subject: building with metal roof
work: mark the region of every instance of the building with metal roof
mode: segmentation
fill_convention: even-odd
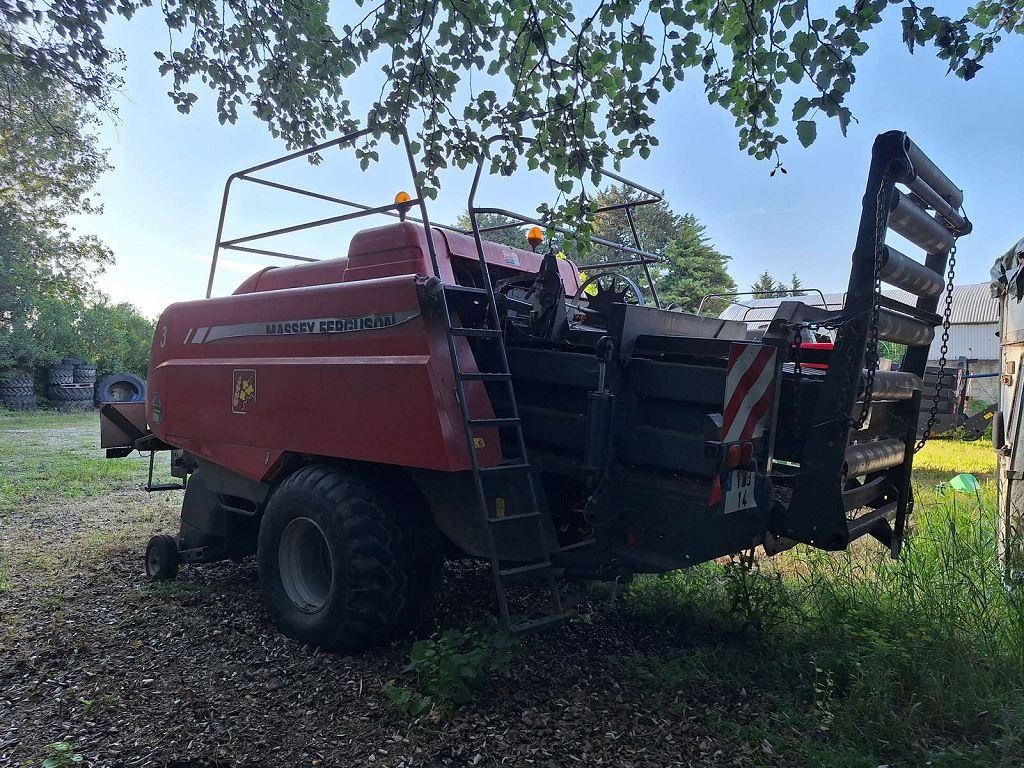
[[[961,356],[982,361],[995,361],[999,359],[998,320],[998,301],[991,296],[988,282],[953,287],[950,335],[948,357],[954,359]],[[753,328],[766,328],[780,302],[795,299],[774,297],[763,299],[737,299],[719,315],[723,319],[745,321]],[[809,305],[835,310],[841,309],[845,303],[845,294],[810,291],[796,299]],[[898,289],[885,289],[883,295],[900,302],[911,304],[916,302],[916,296]],[[938,328],[929,356],[931,360],[938,360],[941,343],[941,332]]]

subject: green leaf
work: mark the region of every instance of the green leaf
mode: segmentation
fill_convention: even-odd
[[[798,138],[804,147],[809,147],[815,141],[817,130],[816,123],[812,120],[801,120],[797,122],[796,130]]]

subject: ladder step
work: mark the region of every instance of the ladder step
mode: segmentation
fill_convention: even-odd
[[[511,381],[511,374],[507,373],[492,373],[470,372],[464,372],[458,371],[457,376],[465,381],[481,381],[485,382],[490,381]]]
[[[470,419],[468,422],[472,428],[496,428],[511,427],[521,423],[521,419],[509,417],[507,418]]]
[[[480,467],[478,471],[482,474],[492,474],[509,473],[516,474],[529,472],[531,466],[527,463],[517,463],[513,464],[501,464],[485,467]]]
[[[453,335],[478,338],[499,338],[503,335],[501,331],[492,329],[477,328],[473,328],[457,326],[453,326],[450,330]]]
[[[512,624],[509,629],[512,634],[520,634],[538,630],[564,623],[567,617],[565,614],[553,614]]]
[[[498,523],[533,518],[538,518],[542,516],[539,512],[533,511],[535,512],[529,512],[503,516],[499,517],[489,517],[488,519],[489,523]]]
[[[547,561],[542,561],[520,566],[499,570],[499,576],[503,579],[513,579],[527,578],[531,575],[544,571],[550,572],[552,567],[551,563]]]

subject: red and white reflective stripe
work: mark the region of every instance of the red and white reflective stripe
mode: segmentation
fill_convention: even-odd
[[[752,439],[763,433],[768,414],[773,402],[774,390],[776,349],[770,345],[733,343],[730,347],[724,402],[722,433],[722,442],[734,442]]]

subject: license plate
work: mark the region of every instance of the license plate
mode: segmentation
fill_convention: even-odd
[[[754,473],[746,470],[733,470],[726,475],[724,512],[727,514],[756,507],[757,503],[755,497]]]

